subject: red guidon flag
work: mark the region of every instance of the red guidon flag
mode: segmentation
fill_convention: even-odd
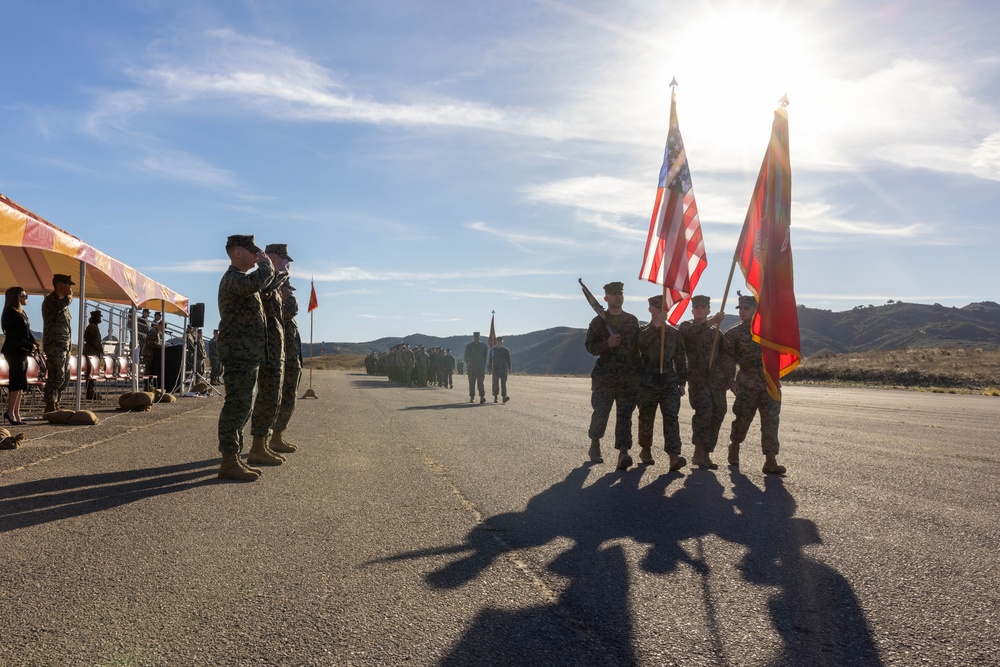
[[[781,108],[776,110],[770,142],[753,193],[736,251],[736,256],[748,286],[757,297],[758,303],[751,325],[752,337],[763,347],[762,361],[768,392],[776,400],[781,400],[780,379],[799,364],[801,357],[800,335],[793,281],[793,267],[790,237],[790,200],[791,182],[789,148],[788,119],[784,100]]]
[[[663,163],[660,172],[657,192],[639,278],[664,286],[665,301],[662,308],[669,312],[669,321],[674,326],[681,319],[702,273],[707,265],[704,243],[687,160],[676,115],[675,94],[672,90],[669,128]],[[675,79],[670,86],[677,85]]]
[[[309,301],[307,311],[311,313],[314,309],[318,308],[318,301],[314,284],[311,280],[311,292]]]
[[[495,314],[491,314],[491,320],[490,331],[488,341],[488,345],[490,349],[496,346],[497,342],[494,323],[495,319]]]

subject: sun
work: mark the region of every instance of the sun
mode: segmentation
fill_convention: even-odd
[[[796,100],[803,102],[799,109],[806,107],[806,100],[814,97],[818,74],[818,29],[809,23],[808,15],[791,15],[786,11],[726,7],[725,11],[708,10],[688,24],[676,27],[681,39],[674,44],[668,57],[679,84],[678,96],[682,97],[685,111],[682,127],[686,141],[700,141],[706,150],[712,144],[716,155],[731,154],[741,144],[748,141],[747,151],[757,160],[768,135],[774,111],[785,94],[790,101],[790,113],[794,115]]]

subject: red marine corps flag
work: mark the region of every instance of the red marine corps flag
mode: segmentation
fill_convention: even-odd
[[[310,298],[308,303],[307,312],[311,313],[314,309],[318,308],[318,301],[315,289],[314,283],[315,282],[311,281],[311,291]]]
[[[677,84],[675,78],[670,84],[672,88],[669,131],[642,266],[638,278],[662,285],[664,289],[663,310],[669,312],[669,323],[675,326],[683,315],[692,294],[707,263],[699,217],[692,186],[690,172],[677,120],[674,88]]]
[[[769,395],[780,401],[780,379],[799,364],[801,357],[800,335],[793,282],[793,267],[790,237],[790,195],[791,185],[787,101],[784,97],[781,108],[775,111],[770,143],[759,174],[736,251],[736,257],[748,285],[757,297],[758,303],[751,325],[752,337],[763,347],[763,367]]]

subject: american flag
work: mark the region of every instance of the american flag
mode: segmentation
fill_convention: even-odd
[[[703,238],[686,155],[677,120],[675,92],[671,94],[670,123],[663,162],[642,265],[639,278],[664,286],[664,310],[668,311],[670,324],[676,325],[684,313],[699,279],[707,264]],[[675,79],[670,86],[677,86]]]

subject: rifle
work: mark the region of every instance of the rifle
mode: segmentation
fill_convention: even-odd
[[[610,335],[616,335],[617,332],[614,329],[608,319],[604,308],[594,296],[587,286],[583,283],[582,278],[578,278],[584,294],[587,300],[596,313],[603,319]]]

